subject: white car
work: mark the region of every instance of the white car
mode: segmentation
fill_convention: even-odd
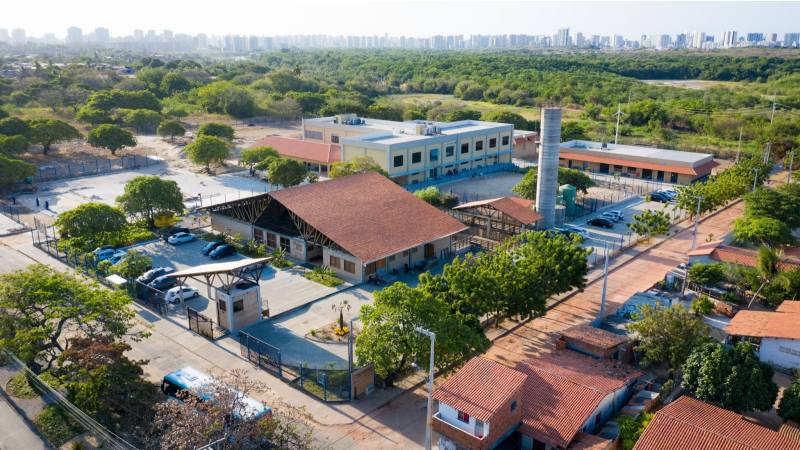
[[[116,265],[120,263],[127,255],[126,251],[119,250],[114,252],[112,256],[108,259],[111,263],[112,265]]]
[[[613,210],[608,212],[617,215],[620,219],[624,219],[624,214],[622,211],[618,210]]]
[[[564,232],[565,231],[572,234],[577,234],[581,236],[582,238],[587,239],[589,238],[589,233],[587,230],[580,227],[574,226],[567,226],[564,228]]]
[[[196,240],[197,236],[190,233],[183,232],[170,236],[167,241],[171,244],[176,245]]]
[[[674,199],[678,194],[678,192],[674,190],[670,189],[663,189],[655,191],[661,193],[667,196],[671,199]]]
[[[171,303],[179,303],[181,298],[180,294],[181,288],[183,291],[183,296],[184,300],[192,298],[195,298],[199,296],[199,289],[186,285],[184,285],[179,287],[175,287],[169,290],[166,295],[166,300]]]

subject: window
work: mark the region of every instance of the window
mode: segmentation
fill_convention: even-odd
[[[233,312],[235,313],[243,310],[243,300],[240,299],[233,302]]]
[[[516,400],[512,402],[510,407],[510,411],[512,414],[516,412],[518,403]]]
[[[623,170],[623,166],[621,165],[614,165],[614,169],[612,169],[616,172],[622,172]]]
[[[254,228],[254,239],[256,242],[263,243],[264,241],[263,230],[256,228]]]
[[[460,411],[458,411],[457,416],[458,420],[461,421],[465,423],[469,423],[470,416],[466,412]]]
[[[222,311],[227,311],[227,305],[225,301],[224,300],[220,300],[219,303],[219,310]]]
[[[503,136],[502,139],[502,145],[505,146],[509,144],[509,136]]]
[[[475,151],[482,151],[483,149],[483,142],[482,140],[480,141],[476,141],[475,144]]]
[[[409,251],[408,250],[404,250],[406,251],[403,251],[402,255],[403,257],[407,257],[409,255]]]
[[[335,134],[331,134],[331,143],[334,143],[338,144],[339,142],[339,136]]]
[[[353,262],[345,260],[344,263],[344,269],[345,271],[350,273],[355,274],[355,265]]]
[[[286,251],[286,252],[290,252],[291,250],[290,245],[290,241],[289,239],[284,237],[280,237],[280,247]]]
[[[393,167],[402,167],[404,163],[403,159],[403,155],[396,155],[398,156],[394,156],[394,158],[393,163],[394,161]]]
[[[412,250],[412,254],[414,254],[418,252],[418,248],[416,247],[415,246]]]
[[[276,248],[277,244],[276,234],[272,233],[267,233],[267,246],[272,248]]]
[[[421,162],[422,158],[421,155],[423,154],[420,152],[414,152],[416,153],[412,153],[412,164],[416,164]]]
[[[396,257],[396,255],[392,255],[389,257],[389,261],[391,262],[395,261]]]
[[[438,162],[439,149],[431,149],[430,152],[429,161],[432,162]]]
[[[469,143],[465,143],[461,145],[461,154],[465,154],[469,153]]]
[[[495,138],[491,138],[489,141],[489,149],[496,148],[497,144],[497,139]]]
[[[329,258],[329,263],[330,267],[340,268],[341,266],[341,261],[339,257],[331,256]]]
[[[455,146],[451,145],[445,148],[446,157],[450,157],[454,156],[454,147]]]
[[[323,136],[321,131],[317,131],[305,130],[304,135],[305,138],[308,139],[319,140],[323,140]]]

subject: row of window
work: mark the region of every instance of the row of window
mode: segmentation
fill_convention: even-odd
[[[344,260],[338,257],[330,255],[329,258],[329,266],[333,268],[342,269],[346,272],[350,273],[355,274],[355,263],[350,261]],[[343,261],[343,266],[341,265]]]
[[[323,134],[321,131],[317,131],[305,130],[304,132],[304,136],[306,139],[323,140]]]
[[[393,167],[402,167],[404,164],[404,155],[395,155],[393,161]],[[416,152],[411,154],[411,164],[417,164],[422,162],[422,152]],[[430,153],[430,162],[438,162],[438,149],[432,149]],[[450,157],[454,156],[454,152],[455,146],[451,145],[445,147],[445,156]],[[460,154],[469,154],[469,143],[462,143]],[[483,141],[475,141],[475,151],[483,151]],[[491,138],[489,141],[489,148],[491,149],[496,148],[496,138]],[[508,136],[503,136],[503,145],[507,145],[509,140]]]
[[[240,299],[233,302],[233,312],[235,313],[243,310],[243,300]],[[222,311],[227,311],[227,305],[226,301],[220,299],[219,304],[219,309]]]

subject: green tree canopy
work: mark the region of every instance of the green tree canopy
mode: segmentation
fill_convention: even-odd
[[[121,232],[127,224],[126,217],[120,209],[103,203],[90,202],[82,204],[73,209],[60,213],[53,225],[58,231],[62,238],[77,237],[90,239],[100,242],[105,242],[108,235]]]
[[[748,219],[770,218],[783,223],[790,229],[800,228],[800,197],[793,194],[791,185],[796,183],[790,183],[792,184],[782,185],[775,189],[759,188],[754,192],[743,195],[743,200],[745,207],[744,216]]]
[[[88,134],[88,142],[91,146],[110,150],[112,155],[115,155],[116,151],[128,147],[136,147],[137,141],[130,131],[123,129],[116,125],[110,124],[103,124],[92,130]]]
[[[785,421],[790,421],[800,422],[800,379],[795,378],[792,382],[790,387],[784,390],[777,411],[778,415]]]
[[[714,286],[727,279],[726,269],[724,265],[719,263],[712,263],[708,264],[695,264],[690,267],[688,273],[688,279],[691,281],[704,286]]]
[[[339,178],[345,176],[372,171],[377,172],[390,179],[389,173],[380,166],[372,157],[365,155],[361,156],[355,157],[341,164],[335,164],[331,167],[330,174],[330,178]]]
[[[98,109],[109,112],[115,109],[129,109],[131,110],[146,109],[161,113],[162,106],[158,99],[152,92],[146,90],[134,91],[110,90],[95,91],[86,101],[86,107],[92,109]]]
[[[62,352],[68,349],[70,344],[68,338],[83,337],[95,339],[105,336],[112,341],[126,337],[138,340],[148,334],[133,330],[135,311],[131,308],[132,301],[125,292],[105,289],[96,283],[70,273],[60,271],[41,264],[34,264],[26,269],[0,275],[0,344],[10,350],[26,363],[31,364],[35,361],[43,361],[48,368]]]
[[[747,219],[738,218],[734,220],[734,227],[733,232],[736,242],[743,243],[748,243],[756,245],[765,245],[771,247],[787,245],[794,245],[796,242],[791,230],[786,224],[777,219],[769,217],[760,217]]]
[[[147,131],[158,126],[164,119],[162,115],[155,111],[147,109],[135,109],[125,114],[123,121],[125,125]]]
[[[26,135],[29,141],[43,146],[43,154],[47,155],[53,144],[64,141],[82,138],[83,136],[78,130],[62,120],[54,119],[33,119],[28,122],[30,127]]]
[[[214,162],[221,164],[232,155],[227,143],[221,139],[210,135],[200,135],[195,141],[186,146],[185,150],[187,158],[193,163],[205,166],[206,170],[210,170],[210,164]]]
[[[709,343],[695,349],[688,358],[683,366],[683,380],[682,387],[701,400],[717,404],[723,408],[742,413],[753,410],[768,411],[772,408],[778,393],[778,387],[772,379],[774,375],[774,368],[768,363],[761,362],[750,343],[740,343],[730,349],[719,343]]]
[[[588,138],[585,126],[578,122],[562,122],[561,135],[561,141],[565,142],[573,140],[584,140]]]
[[[135,278],[143,274],[152,267],[152,258],[146,256],[133,250],[128,250],[125,257],[120,260],[120,262],[112,266],[113,271],[126,278]]]
[[[277,185],[285,188],[298,185],[306,179],[308,173],[306,167],[303,163],[292,159],[278,158],[272,158],[268,168],[267,180],[270,184]]]
[[[99,123],[102,123],[108,120],[108,116],[105,111],[97,109],[85,108],[81,108],[78,112],[75,118],[76,122],[88,123],[93,126]]]
[[[8,136],[20,135],[24,135],[29,131],[29,126],[27,122],[19,118],[15,117],[7,117],[0,120],[0,134]]]
[[[137,176],[126,183],[124,193],[116,198],[116,202],[127,215],[138,218],[147,220],[148,226],[152,229],[154,225],[154,218],[157,213],[170,211],[176,213],[181,213],[184,209],[183,196],[175,180],[168,180],[155,176]]]
[[[481,112],[473,110],[455,110],[446,115],[445,122],[452,122],[464,120],[481,120]]]
[[[229,125],[218,122],[210,122],[200,126],[197,133],[197,137],[204,136],[211,136],[230,141],[234,140],[234,129]]]
[[[528,130],[528,122],[525,118],[518,114],[506,111],[491,111],[483,114],[480,118],[481,121],[500,123],[513,124],[515,130]]]
[[[162,92],[167,96],[171,96],[177,93],[187,91],[193,87],[190,81],[181,74],[176,72],[172,72],[167,74],[161,79],[160,90]]]
[[[558,172],[558,186],[569,184],[585,194],[588,193],[588,188],[596,186],[596,183],[585,173],[576,169],[572,169],[559,167]],[[511,189],[511,192],[522,198],[530,200],[535,200],[538,168],[533,168],[528,171],[520,182]]]
[[[671,225],[669,215],[665,210],[653,210],[647,209],[642,212],[633,216],[634,222],[630,222],[626,224],[627,228],[633,232],[643,236],[647,236],[648,242],[652,234],[668,234]]]
[[[641,306],[634,316],[635,322],[628,325],[628,330],[639,334],[639,344],[636,349],[644,352],[644,359],[646,363],[666,362],[671,369],[679,369],[684,363],[694,348],[708,341],[710,327],[683,307],[683,303],[677,303],[668,308],[658,304],[654,306],[648,304]]]
[[[0,135],[0,155],[3,155],[7,157],[18,155],[26,152],[29,148],[29,144],[26,138],[22,135],[6,136]]]
[[[37,170],[36,166],[19,160],[7,158],[6,156],[0,154],[0,187],[6,187],[24,179],[29,176],[33,176],[36,174]]]
[[[251,176],[254,175],[256,165],[261,165],[263,162],[266,169],[274,158],[280,158],[279,153],[271,147],[250,147],[252,148],[245,149],[240,152],[238,162],[240,166],[248,167]]]
[[[180,122],[173,120],[165,120],[158,126],[157,133],[161,136],[165,138],[169,136],[172,142],[176,136],[180,137],[185,135],[186,131],[184,127]]]

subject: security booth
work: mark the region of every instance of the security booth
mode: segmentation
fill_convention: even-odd
[[[262,301],[259,281],[272,258],[258,258],[204,265],[172,273],[167,276],[178,279],[180,286],[189,278],[207,285],[207,296],[215,305],[216,322],[221,327],[230,332],[234,332],[269,317],[269,306]],[[181,296],[181,305],[184,300]]]

